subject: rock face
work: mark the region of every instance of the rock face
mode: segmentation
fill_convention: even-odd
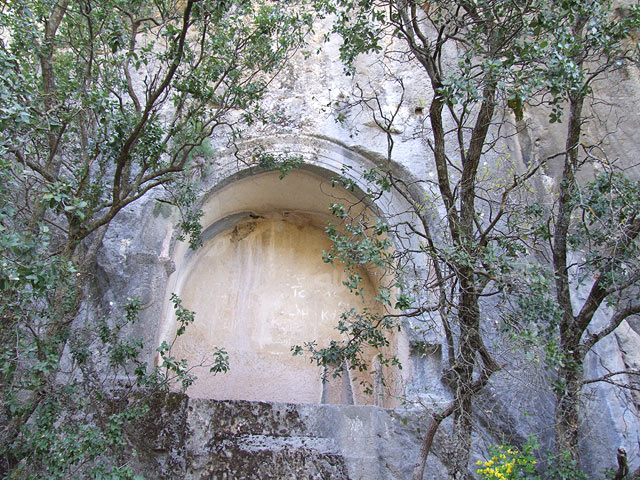
[[[356,76],[343,77],[335,43],[328,44],[322,54],[308,61],[298,57],[274,85],[263,107],[275,113],[276,123],[251,129],[232,152],[219,141],[215,155],[202,160],[207,167],[200,186],[205,246],[193,254],[177,237],[177,211],[158,201],[161,191],[125,209],[109,227],[99,259],[92,301],[96,309],[108,311],[127,297],[138,294],[144,305],[142,321],[125,334],[144,338],[148,362],[152,364],[160,341],[172,339],[176,329],[169,296],[176,291],[197,314],[194,329],[175,345],[175,354],[194,360],[214,345],[229,349],[232,374],[226,380],[207,376],[206,369],[188,394],[198,398],[174,396],[158,399],[157,415],[130,433],[139,448],[139,468],[152,478],[225,479],[409,479],[419,451],[419,420],[416,411],[387,410],[362,404],[397,407],[401,397],[431,410],[451,398],[441,378],[446,341],[437,324],[417,334],[409,321],[388,347],[403,360],[403,371],[384,370],[388,385],[400,386],[400,390],[376,391],[377,398],[366,397],[352,377],[331,386],[323,385],[319,370],[305,360],[298,363],[288,355],[292,343],[339,338],[331,329],[341,310],[357,300],[340,289],[344,278],[322,262],[322,251],[328,245],[322,231],[330,203],[353,200],[353,194],[332,189],[330,179],[344,174],[364,190],[360,173],[378,164],[387,153],[386,137],[367,112],[349,114],[341,123],[329,105],[347,97],[356,83],[365,79],[378,94],[383,108],[396,108],[400,98],[397,83],[386,80],[374,58],[361,58]],[[540,432],[542,446],[552,446],[553,398],[538,359],[516,357],[513,370],[496,376],[477,400],[477,420],[471,462],[480,459],[487,446],[507,438],[522,442],[530,432]],[[601,384],[588,392],[584,418],[583,467],[592,474],[614,465],[617,446],[625,446],[632,472],[640,466],[638,399]],[[393,132],[395,147],[391,168],[408,182],[435,178],[429,150],[415,133],[424,127],[425,79],[417,66],[403,62],[395,72],[406,88],[399,114],[401,128]],[[512,163],[520,165],[556,152],[561,126],[547,124],[545,112],[527,111],[527,130],[501,139],[495,152],[507,152]],[[638,365],[638,327],[625,325],[594,351],[586,366],[586,379]],[[608,124],[588,135],[604,138],[630,167],[635,158],[640,127],[637,115],[630,116],[614,132]],[[260,150],[304,156],[305,166],[280,182],[278,176],[237,161]],[[631,66],[612,89],[599,84],[599,94],[631,112],[640,93],[638,68]],[[401,225],[405,219],[406,201],[389,191],[367,208]],[[426,466],[425,479],[446,478],[446,423]],[[544,195],[557,173],[551,167],[540,180],[538,195]],[[380,279],[368,271],[366,304]],[[487,172],[504,159],[496,153],[487,155]],[[405,248],[418,240],[407,234]],[[513,120],[505,117],[504,127],[513,129]]]
[[[174,393],[154,398],[152,412],[129,429],[138,453],[138,469],[149,478],[182,478],[191,480],[270,479],[302,480],[309,479],[356,480],[409,478],[419,447],[418,418],[415,412],[387,410],[374,407],[275,403],[194,399]],[[428,463],[425,479],[440,479],[445,468],[435,456]]]

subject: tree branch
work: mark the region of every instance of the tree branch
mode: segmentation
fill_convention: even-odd
[[[621,323],[624,320],[630,316],[640,314],[640,303],[636,304],[633,304],[622,310],[617,312],[610,320],[607,326],[595,334],[589,334],[580,347],[583,353],[583,356],[600,340],[613,332]]]

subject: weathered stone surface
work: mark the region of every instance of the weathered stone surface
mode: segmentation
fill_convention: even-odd
[[[151,412],[139,422],[129,427],[129,437],[138,452],[135,469],[149,478],[182,478],[195,480],[216,479],[366,480],[375,479],[386,480],[410,478],[417,456],[421,438],[418,428],[419,418],[416,412],[399,411],[367,406],[310,405],[256,402],[191,399],[182,395],[169,394],[153,398]],[[435,480],[443,477],[444,467],[435,454],[429,458],[424,480]]]
[[[126,455],[132,468],[147,478],[164,479],[183,478],[185,473],[185,446],[187,435],[187,407],[189,399],[185,395],[173,393],[147,395],[141,392],[130,396],[123,396],[120,401],[116,401],[111,404],[114,413],[118,412],[130,402],[140,401],[149,408],[148,413],[135,422],[125,425],[126,439],[135,447],[135,455]]]
[[[192,434],[187,445],[187,479],[270,478],[294,479],[299,478],[319,479],[330,478],[348,478],[342,457],[331,439],[322,437],[320,433],[310,431],[304,423],[295,405],[262,403],[258,402],[216,402],[208,400],[192,400],[189,409],[189,424]]]

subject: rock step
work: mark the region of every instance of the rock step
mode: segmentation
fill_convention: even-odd
[[[414,414],[368,406],[309,404],[298,404],[190,399],[184,395],[166,394],[155,399],[149,414],[130,428],[129,437],[138,452],[138,461],[134,469],[149,479],[224,480],[348,480],[398,480],[410,478],[420,447],[419,422]],[[443,466],[434,454],[429,460],[424,479],[433,480],[442,478]]]
[[[323,436],[322,431],[313,427],[316,422],[305,421],[300,417],[300,405],[257,402],[231,401],[221,402],[206,400],[190,400],[188,420],[195,436],[188,441],[187,478],[202,480],[261,479],[349,479],[344,459],[335,438]]]

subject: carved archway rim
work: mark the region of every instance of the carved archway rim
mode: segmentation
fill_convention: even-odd
[[[282,133],[272,135],[251,137],[236,142],[232,148],[227,147],[206,160],[215,166],[212,173],[203,179],[199,202],[203,205],[218,191],[230,184],[246,177],[270,171],[252,163],[251,159],[258,152],[281,154],[302,155],[304,163],[299,169],[309,171],[327,180],[331,180],[337,175],[342,175],[354,181],[357,190],[353,192],[359,199],[365,197],[366,187],[362,180],[362,171],[384,165],[393,170],[396,176],[411,183],[415,181],[406,169],[395,162],[390,162],[379,153],[348,145],[334,138],[322,135],[303,133]],[[407,208],[406,201],[396,191],[386,192],[375,202],[369,202],[367,206],[377,215],[386,220],[402,214]],[[410,194],[417,199],[424,198],[422,191],[415,191]]]

